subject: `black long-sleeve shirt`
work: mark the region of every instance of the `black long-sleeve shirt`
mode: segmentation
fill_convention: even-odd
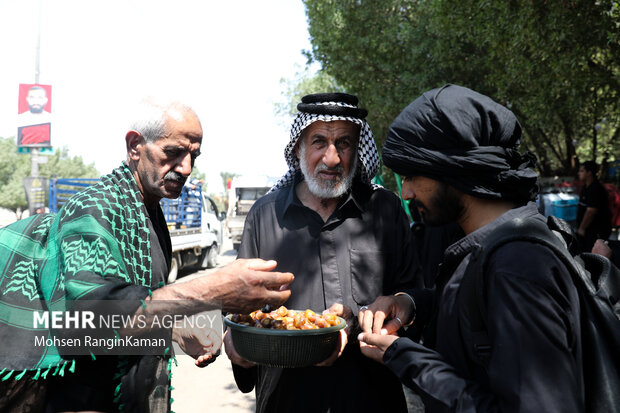
[[[584,393],[578,294],[568,271],[552,251],[545,247],[527,242],[513,242],[498,248],[490,258],[486,272],[488,337],[491,345],[490,361],[486,370],[479,368],[471,358],[460,330],[458,292],[471,249],[502,223],[514,217],[538,217],[534,204],[511,210],[493,222],[457,242],[447,250],[435,295],[435,313],[430,320],[434,328],[426,335],[425,344],[432,344],[433,350],[404,338],[396,340],[384,355],[385,364],[397,374],[404,383],[420,392],[429,412],[584,412]],[[429,291],[411,291],[422,302],[429,297]],[[430,312],[421,311],[419,315],[423,322]],[[429,305],[417,306],[428,311]]]
[[[283,188],[258,200],[247,217],[239,254],[239,258],[275,259],[278,263],[277,271],[291,271],[296,277],[291,285],[292,295],[285,305],[289,308],[303,310],[307,308],[320,312],[335,303],[341,303],[352,308],[355,315],[360,306],[370,304],[379,296],[412,288],[418,264],[406,215],[397,196],[383,188],[371,188],[356,181],[351,192],[341,200],[331,217],[325,223],[318,213],[303,205],[296,196],[294,185]],[[298,369],[276,369],[259,366],[257,371],[233,366],[239,388],[248,392],[256,383],[258,412],[294,411],[299,412],[350,412],[407,411],[401,386],[396,377],[385,367],[361,355],[356,337],[349,337],[350,342],[344,353],[332,367],[313,367]]]

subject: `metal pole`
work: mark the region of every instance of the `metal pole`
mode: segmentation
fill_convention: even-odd
[[[37,41],[36,45],[35,68],[35,84],[39,84],[40,76],[40,54],[41,32],[42,8],[42,0],[39,0],[38,20],[37,29]],[[32,148],[31,153],[31,177],[39,177],[39,166],[38,162],[39,148]]]
[[[37,35],[36,53],[35,60],[35,84],[39,84],[40,68],[40,54],[41,32],[42,6],[42,0],[39,0],[38,18]]]

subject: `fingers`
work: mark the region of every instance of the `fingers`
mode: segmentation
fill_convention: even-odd
[[[358,336],[358,340],[360,344],[360,349],[363,355],[372,359],[378,362],[383,363],[383,359],[384,351],[376,345],[377,341],[375,338],[376,335],[369,333],[360,333]]]
[[[395,334],[403,325],[402,326],[402,321],[398,317],[390,320],[381,328],[380,329],[378,334]],[[375,332],[373,328],[373,333],[377,333]]]
[[[343,330],[339,330],[339,341],[338,345],[335,350],[329,358],[324,361],[315,365],[318,367],[327,367],[332,365],[342,354],[348,342],[348,334]]]
[[[246,259],[247,264],[247,268],[251,270],[264,271],[271,271],[275,269],[278,263],[274,260],[270,260],[266,261],[261,259]],[[244,262],[239,260],[237,261]]]
[[[214,362],[217,358],[218,357],[212,354],[206,354],[201,356],[200,356],[196,359],[195,364],[198,367],[203,368],[209,365]]]
[[[344,313],[344,307],[342,304],[338,303],[334,303],[327,309],[322,312],[322,314],[335,314],[338,316],[342,317]]]
[[[362,307],[358,313],[358,321],[361,329],[365,332],[371,332],[372,328],[373,318],[373,312],[369,311],[367,307]]]
[[[375,347],[379,349],[383,352],[397,339],[400,337],[392,335],[385,335],[366,333],[361,333],[358,335],[358,339],[360,342],[360,347],[364,348],[364,344]]]
[[[276,307],[288,300],[291,294],[291,290],[279,291],[270,290],[265,292],[265,296],[263,304],[258,307],[262,307],[266,303],[273,307]]]
[[[338,303],[333,303],[329,309],[323,311],[322,314],[334,314],[347,320],[350,320],[353,316],[353,314],[351,308],[342,304]]]
[[[363,355],[376,361],[383,364],[383,356],[384,352],[383,352],[379,349],[377,347],[365,345],[361,345],[360,349]]]
[[[280,289],[283,285],[287,285],[293,282],[294,278],[293,274],[289,272],[272,272],[277,266],[277,262],[274,260],[270,260],[266,261],[261,259],[255,258],[257,259],[239,259],[234,262],[240,265],[244,265],[249,270],[269,274],[254,274],[257,276],[263,278],[263,285],[271,289]]]
[[[372,332],[378,334],[380,334],[382,328],[386,318],[386,314],[382,311],[373,311],[372,306],[372,307],[358,313],[358,320],[361,328],[363,332]]]
[[[287,286],[293,282],[294,278],[293,274],[289,272],[284,273],[280,272],[266,272],[258,275],[263,278],[263,285],[267,288],[275,290],[279,290],[283,286]]]
[[[384,328],[384,324],[386,319],[386,314],[382,311],[377,311],[374,315],[372,326],[372,332],[375,334],[381,334],[382,329]]]
[[[229,330],[227,330],[224,335],[224,343],[225,351],[230,361],[235,364],[245,368],[249,368],[254,366],[256,364],[244,359],[237,353],[233,343],[231,335],[229,334]]]

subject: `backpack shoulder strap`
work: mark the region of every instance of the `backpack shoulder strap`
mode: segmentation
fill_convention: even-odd
[[[513,219],[501,225],[486,238],[483,243],[472,252],[458,292],[459,322],[462,336],[466,344],[470,358],[485,369],[488,364],[491,348],[487,333],[486,278],[486,268],[490,257],[498,248],[508,243],[516,241],[523,241],[535,243],[550,248],[571,272],[575,271],[579,272],[565,243],[570,236],[554,233],[546,223],[536,219]]]

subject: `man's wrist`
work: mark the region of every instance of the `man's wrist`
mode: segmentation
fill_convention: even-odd
[[[409,314],[407,318],[411,320],[408,323],[404,321],[404,326],[407,327],[413,324],[416,314],[417,310],[415,301],[413,297],[407,293],[405,292],[399,292],[393,295],[396,297],[401,296],[405,297],[409,300],[410,304],[409,309],[410,307]]]

